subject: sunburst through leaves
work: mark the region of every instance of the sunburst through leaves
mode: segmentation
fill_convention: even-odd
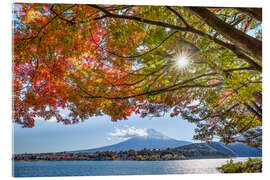
[[[176,61],[176,65],[178,69],[183,70],[187,69],[190,65],[191,63],[192,57],[188,52],[184,51],[180,52],[177,56],[175,60]]]

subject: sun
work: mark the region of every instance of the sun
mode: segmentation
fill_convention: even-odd
[[[189,54],[185,52],[181,52],[176,58],[176,64],[179,69],[183,69],[187,68],[190,64],[191,59],[189,55],[187,55]]]

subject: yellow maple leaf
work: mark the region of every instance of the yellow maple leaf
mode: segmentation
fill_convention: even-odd
[[[41,16],[39,12],[34,10],[30,10],[28,11],[27,11],[26,15],[25,22],[28,23],[36,19],[40,18],[40,16]]]

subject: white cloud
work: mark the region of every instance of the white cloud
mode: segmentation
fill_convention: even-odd
[[[48,122],[52,122],[53,123],[57,122],[57,121],[56,117],[53,117],[49,119]]]
[[[52,117],[48,120],[45,121],[47,122],[53,123],[57,122],[56,116],[55,118],[54,116]],[[37,121],[44,121],[45,119],[41,117],[35,117],[34,119]]]
[[[134,127],[130,127],[126,126],[127,129],[125,129],[115,128],[115,132],[111,133],[109,133],[107,134],[111,137],[117,138],[123,140],[124,140],[134,137],[143,136],[147,136],[148,134],[147,135],[147,130],[145,129],[138,129]]]
[[[107,140],[110,141],[113,139],[111,137],[107,137]]]

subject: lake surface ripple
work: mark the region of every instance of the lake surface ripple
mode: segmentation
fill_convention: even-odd
[[[13,162],[13,177],[44,177],[67,176],[95,176],[118,175],[151,175],[174,174],[195,174],[220,173],[216,168],[222,165],[227,163],[230,159],[198,159],[194,160],[182,160],[160,161],[49,161],[27,162]],[[233,158],[234,162],[245,161],[249,158]]]

